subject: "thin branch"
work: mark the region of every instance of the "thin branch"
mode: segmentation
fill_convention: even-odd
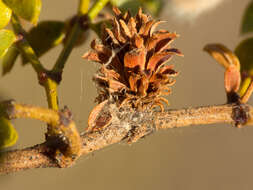
[[[78,15],[81,15],[79,16],[86,14],[87,13],[89,8],[90,0],[79,0],[78,11]]]
[[[27,60],[29,61],[36,72],[38,77],[39,83],[41,83],[44,87],[46,92],[47,98],[47,100],[49,107],[55,110],[58,110],[58,102],[57,87],[57,83],[47,76],[46,76],[47,71],[43,66],[39,60],[35,52],[29,43],[26,38],[26,32],[21,25],[19,20],[17,16],[13,13],[11,22],[15,33],[18,37],[18,35],[22,35],[22,39],[17,43],[20,50]]]
[[[12,100],[8,101],[0,102],[0,117],[3,116],[9,119],[24,118],[34,119],[42,121],[47,123],[47,124],[55,126],[59,124],[60,123],[60,119],[59,112],[56,111],[51,109],[43,108],[40,107],[16,103],[14,100]]]
[[[78,18],[71,29],[70,33],[69,31],[69,37],[68,35],[66,43],[64,46],[52,70],[52,72],[57,73],[62,73],[66,62],[73,49],[76,42],[82,31],[82,27],[80,26],[80,22],[78,19],[86,14],[88,11],[90,0],[79,0],[79,3],[77,12]]]
[[[40,62],[36,55],[36,54],[25,37],[25,35],[27,35],[25,30],[23,29],[17,16],[13,13],[12,16],[11,22],[15,33],[18,37],[19,36],[21,35],[21,39],[19,40],[17,44],[22,53],[25,57],[27,59],[28,59],[34,69],[37,73],[39,76],[39,73],[45,72],[46,70]]]
[[[161,129],[167,129],[177,127],[184,127],[194,125],[221,123],[225,123],[234,124],[236,120],[240,117],[240,112],[236,111],[239,105],[233,104],[229,104],[225,105],[212,106],[175,110],[170,110],[163,112],[140,112],[118,111],[113,110],[114,112],[111,124],[107,127],[98,131],[87,132],[81,135],[82,143],[82,147],[81,154],[84,155],[103,148],[109,145],[120,142],[125,139],[131,140],[127,142],[132,143],[151,132]],[[0,174],[21,171],[27,169],[38,168],[59,167],[55,159],[50,156],[50,150],[47,143],[44,143],[39,145],[21,150],[16,150],[5,152],[3,153],[1,158],[2,164],[0,168]],[[245,109],[244,111],[247,112],[249,121],[253,116],[253,107],[248,105],[244,105]]]
[[[81,154],[82,147],[81,138],[74,121],[72,119],[72,115],[70,111],[66,108],[60,111],[57,111],[50,109],[33,106],[21,104],[18,104],[13,101],[6,101],[0,103],[0,117],[5,117],[9,119],[24,118],[34,119],[42,121],[47,123],[50,127],[50,133],[47,133],[46,137],[49,148],[50,145],[50,152],[48,152],[48,157],[49,155],[57,160],[57,164],[61,167],[67,167],[73,163],[77,159],[78,159]]]
[[[91,8],[88,13],[88,18],[89,16],[90,20],[94,20],[95,18],[98,14],[109,1],[110,0],[97,0],[96,2]]]
[[[247,76],[247,78],[246,76],[244,80],[243,78],[241,85],[240,84],[239,94],[241,98],[243,95],[244,95],[248,88],[252,80],[253,79],[249,76]]]
[[[78,16],[75,23],[74,24],[67,39],[66,43],[55,64],[52,70],[53,73],[62,73],[66,62],[69,56],[73,49],[76,42],[77,42],[78,38],[83,31],[83,30],[87,30],[88,28],[84,26],[80,26],[83,25],[88,24],[88,19],[93,20],[105,5],[107,4],[108,0],[98,0],[88,12],[89,1],[87,0],[80,0],[79,3],[78,12]],[[85,22],[87,23],[81,23],[81,21]],[[87,14],[87,17],[84,16]]]

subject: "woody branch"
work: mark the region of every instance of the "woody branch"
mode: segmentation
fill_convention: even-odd
[[[81,153],[83,156],[105,147],[122,141],[126,139],[131,143],[146,135],[152,131],[156,131],[162,129],[166,129],[178,127],[188,127],[193,125],[208,124],[223,123],[234,124],[245,114],[247,114],[247,125],[251,123],[251,119],[253,116],[253,107],[245,104],[243,108],[236,104],[227,104],[223,105],[212,106],[191,108],[176,110],[169,110],[162,112],[136,112],[132,113],[126,112],[121,113],[114,110],[113,116],[111,124],[107,127],[98,131],[87,132],[81,135],[82,146]],[[2,174],[20,171],[28,169],[39,168],[60,167],[55,159],[50,156],[50,149],[47,142],[41,144],[20,150],[15,150],[4,152],[2,153],[1,160],[0,174]],[[135,139],[130,139],[132,134],[135,133]],[[137,129],[132,127],[137,125]]]

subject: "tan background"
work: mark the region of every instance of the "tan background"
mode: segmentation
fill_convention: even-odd
[[[249,190],[253,188],[252,176],[253,172],[253,128],[247,127],[241,129],[233,128],[228,125],[218,125],[200,126],[160,131],[130,146],[123,143],[106,148],[91,155],[81,158],[76,165],[68,169],[38,169],[1,176],[0,185],[0,190],[28,189],[41,190],[64,189],[82,189],[87,190],[96,189],[125,190],[150,189],[199,190],[205,189],[216,190]],[[181,73],[173,90],[173,94],[169,98],[172,108],[190,107],[204,105],[221,104],[226,101],[223,84],[223,69],[214,62],[202,49],[206,43],[219,42],[225,44],[233,50],[240,40],[239,33],[240,23],[244,9],[250,0],[229,0],[211,12],[204,14],[194,22],[190,23],[181,22],[168,16],[167,8],[165,8],[160,18],[169,21],[162,26],[171,31],[176,31],[182,36],[174,43],[184,53],[185,57],[171,60]],[[92,108],[96,90],[91,80],[92,74],[96,71],[96,66],[81,59],[81,55],[89,48],[87,44],[73,51],[69,59],[63,76],[63,80],[59,90],[61,106],[68,105],[73,112],[80,130],[83,130],[86,125],[88,113]],[[35,74],[30,66],[22,67],[18,62],[11,74],[0,78],[0,92],[6,98],[13,98],[19,102],[42,106],[46,106],[44,89],[38,85]],[[15,148],[21,148],[44,142],[45,125],[37,121],[23,120],[16,120],[14,123],[19,133],[19,141]],[[42,13],[40,19],[44,20],[53,18],[62,20],[68,18],[76,11],[77,1],[69,1],[65,0],[57,1],[43,0]],[[50,68],[58,56],[61,46],[42,57],[42,62]]]

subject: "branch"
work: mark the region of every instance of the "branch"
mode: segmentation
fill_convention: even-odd
[[[67,167],[73,164],[76,159],[78,159],[81,154],[82,146],[81,138],[79,133],[73,120],[72,119],[72,115],[69,109],[66,106],[63,110],[57,111],[50,109],[43,108],[21,104],[18,104],[13,101],[7,101],[3,102],[0,102],[0,117],[5,117],[9,119],[22,118],[26,118],[39,120],[47,123],[50,127],[50,133],[46,133],[47,146],[49,151],[47,151],[49,156],[55,159],[60,167]]]
[[[91,8],[88,14],[88,17],[91,19],[89,20],[94,20],[95,18],[98,14],[104,7],[109,1],[110,0],[97,0],[96,2]]]
[[[236,124],[239,120],[246,125],[244,118],[245,114],[247,115],[247,124],[251,124],[251,119],[253,116],[253,107],[249,105],[226,104],[226,105],[211,106],[194,108],[190,108],[178,110],[169,110],[162,112],[129,112],[129,110],[118,111],[112,107],[110,108],[112,115],[111,124],[105,128],[95,131],[87,132],[81,135],[82,145],[81,154],[84,155],[103,148],[109,145],[120,142],[127,138],[129,143],[135,142],[142,137],[154,131],[161,129],[167,129],[177,127],[184,127],[194,125],[206,124],[223,123]],[[50,149],[47,141],[45,143],[21,150],[16,150],[4,152],[2,153],[1,160],[0,174],[21,171],[26,169],[39,168],[60,167],[55,159],[50,156]]]
[[[74,24],[71,30],[65,45],[56,62],[52,70],[53,73],[62,73],[66,62],[74,47],[74,46],[78,39],[78,35],[79,37],[81,33],[82,32],[88,29],[87,24],[91,21],[92,21],[108,2],[108,0],[100,0],[96,1],[96,2],[88,12],[89,2],[88,0],[81,0],[79,1],[78,14],[78,18]]]
[[[18,42],[17,44],[20,50],[27,60],[29,61],[36,72],[38,77],[39,83],[43,85],[45,89],[47,97],[47,99],[49,107],[55,110],[58,110],[58,102],[57,87],[57,83],[50,78],[45,75],[47,75],[47,71],[39,60],[35,52],[29,43],[26,38],[26,32],[23,28],[18,18],[15,14],[12,14],[12,18],[11,22],[15,33],[17,36],[21,36],[21,38]]]

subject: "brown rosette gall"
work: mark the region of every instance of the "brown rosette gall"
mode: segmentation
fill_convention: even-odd
[[[104,27],[102,32],[101,41],[93,40],[91,44],[93,50],[84,54],[83,58],[100,63],[101,66],[94,79],[98,87],[99,94],[95,101],[105,104],[111,96],[113,97],[117,106],[128,106],[135,110],[142,111],[158,106],[163,110],[163,103],[168,103],[167,99],[160,96],[171,94],[171,87],[175,82],[174,78],[178,73],[173,69],[173,65],[164,65],[171,59],[173,55],[177,55],[182,56],[181,52],[177,49],[170,47],[171,42],[179,35],[164,30],[155,31],[155,28],[163,21],[156,21],[146,14],[142,13],[142,9],[139,9],[138,14],[133,18],[129,12],[123,13],[117,8],[113,8],[115,16],[112,20],[112,29]],[[95,125],[94,120],[101,120],[97,113],[104,107],[97,105],[91,113],[89,120]]]

